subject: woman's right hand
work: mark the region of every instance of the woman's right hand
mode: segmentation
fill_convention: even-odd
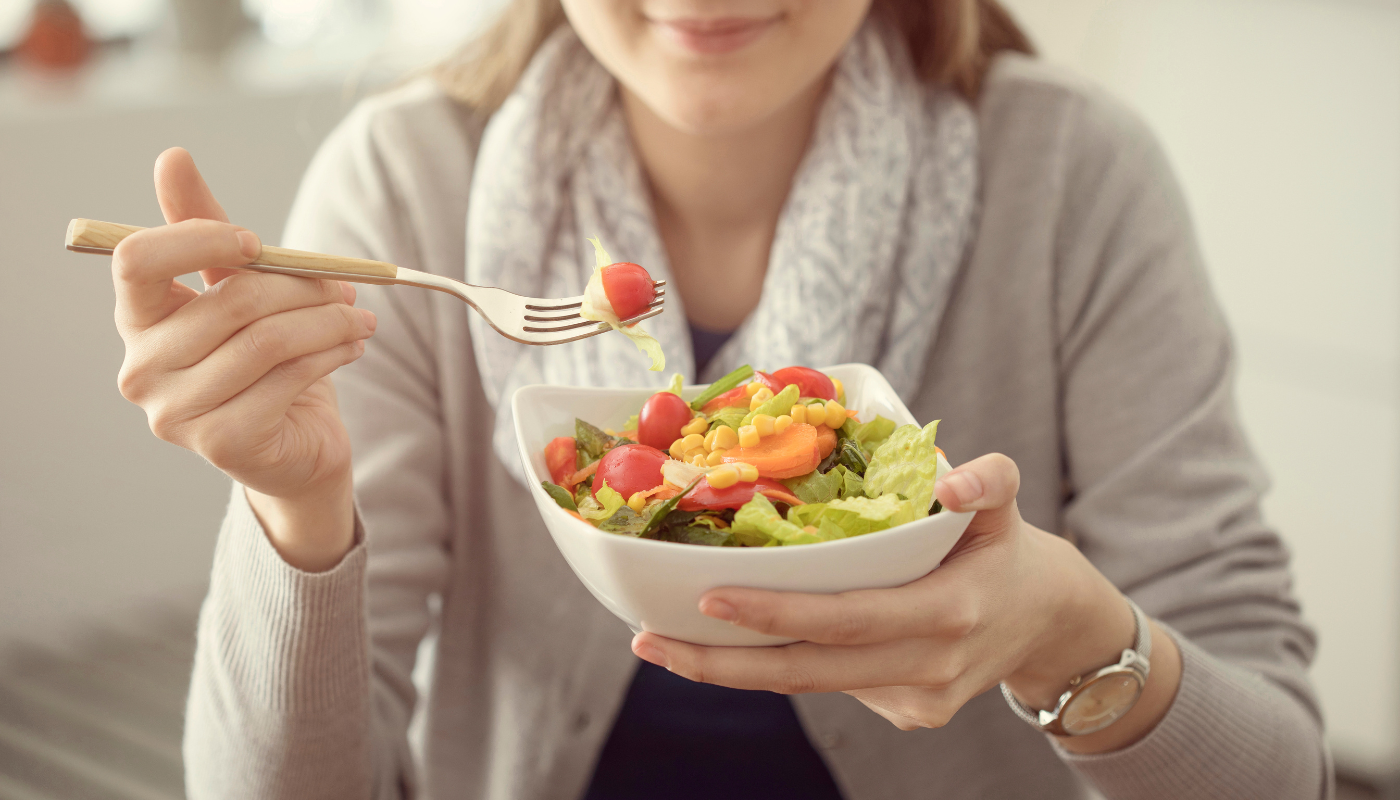
[[[309,571],[322,571],[336,565],[353,544],[353,510],[349,438],[339,415],[330,373],[360,357],[377,321],[371,312],[354,308],[355,290],[347,283],[236,270],[256,258],[262,246],[255,234],[230,224],[185,150],[173,147],[156,159],[156,192],[167,225],[132,234],[115,248],[112,265],[116,294],[116,323],[127,349],[118,384],[124,397],[146,410],[151,430],[162,439],[194,451],[246,487],[248,497],[274,546],[291,565]],[[207,289],[201,293],[174,280],[177,276],[199,270]]]

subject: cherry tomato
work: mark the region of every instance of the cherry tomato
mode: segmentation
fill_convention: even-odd
[[[741,386],[720,395],[706,404],[703,408],[704,413],[709,414],[724,408],[741,406],[748,407],[750,400],[745,387]]]
[[[710,486],[707,479],[702,479],[694,489],[679,501],[678,508],[684,511],[731,509],[738,509],[750,501],[756,491],[775,490],[787,494],[791,493],[781,482],[767,478],[761,478],[755,482],[740,482],[723,489],[715,489]]]
[[[771,377],[783,386],[791,384],[796,384],[802,397],[830,400],[838,400],[835,385],[829,377],[820,371],[806,367],[798,366],[790,366],[775,372]]]
[[[786,387],[787,383],[781,381],[773,375],[760,371],[755,371],[754,381],[760,383],[772,391],[775,395],[779,393]]]
[[[545,457],[552,481],[561,486],[566,486],[566,481],[576,470],[577,449],[575,440],[571,437],[559,437],[552,440],[545,448]]]
[[[627,320],[645,312],[649,304],[654,300],[656,293],[654,282],[645,269],[634,263],[620,262],[602,268],[601,278],[604,292],[616,315],[622,320]]]
[[[605,454],[600,461],[594,479],[592,492],[595,496],[604,483],[625,498],[629,498],[635,493],[652,489],[664,483],[661,467],[670,457],[658,449],[641,444],[617,446]]]
[[[676,394],[667,391],[654,394],[644,405],[639,415],[637,442],[664,451],[668,450],[677,438],[681,438],[681,429],[694,418],[694,413],[688,404]]]

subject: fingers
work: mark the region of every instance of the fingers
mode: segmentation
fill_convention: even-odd
[[[218,267],[235,267],[250,262],[261,250],[261,244],[255,235],[226,223],[200,219],[190,220],[137,232],[120,242],[114,250],[112,266],[117,298],[116,320],[124,329],[141,330],[163,319],[194,297],[196,293],[174,282],[174,278],[194,271]]]
[[[1004,507],[1013,502],[1019,489],[1019,471],[1013,460],[1001,454],[989,454],[962,465],[945,475],[935,486],[935,493],[942,505],[952,511],[979,511]]]
[[[198,363],[241,330],[261,319],[296,309],[335,304],[353,305],[354,293],[346,289],[350,284],[281,275],[239,272],[218,283],[171,314],[162,323],[145,334],[153,366],[168,370],[183,369]]]
[[[672,640],[649,633],[641,633],[633,639],[633,651],[638,657],[664,667],[693,681],[749,690],[764,690],[787,694],[817,693],[906,684],[933,686],[948,685],[961,674],[961,666],[950,657],[940,657],[926,642],[911,640],[847,647],[836,647],[804,642],[780,647],[706,647]]]
[[[893,686],[846,691],[870,709],[903,731],[910,731],[922,728],[938,728],[947,724],[956,712],[970,697],[957,686],[941,689],[933,689],[915,686]]]
[[[281,364],[367,338],[372,335],[376,322],[372,313],[341,304],[294,309],[258,319],[239,331],[194,365],[182,370],[170,371],[149,363],[134,362],[123,367],[122,391],[127,398],[144,406],[149,398],[157,396],[174,399],[165,409],[170,417],[181,420],[200,416],[245,390]],[[142,348],[153,353],[160,348]]]
[[[338,369],[358,359],[365,352],[365,340],[357,340],[280,363],[246,389],[200,418],[200,429],[205,433],[197,448],[214,466],[227,471],[237,471],[242,465],[238,461],[255,453],[250,443],[267,440],[266,433],[276,428],[290,407],[318,382]],[[328,382],[325,390],[333,395],[333,388]]]
[[[699,602],[700,612],[762,633],[830,645],[863,645],[917,637],[958,639],[968,634],[978,624],[977,594],[965,590],[961,581],[947,579],[935,572],[909,585],[894,589],[862,590],[831,595],[778,592],[741,588],[720,588],[706,593]]]
[[[192,157],[184,148],[174,147],[166,150],[158,157],[155,164],[154,177],[157,198],[166,222],[171,223],[197,218],[228,222],[227,214],[215,198],[196,167]]]

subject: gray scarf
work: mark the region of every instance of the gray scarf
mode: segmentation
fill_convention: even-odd
[[[642,324],[662,342],[670,370],[682,372],[690,382],[711,380],[746,362],[760,369],[865,362],[879,368],[906,402],[917,389],[947,291],[972,231],[977,191],[977,131],[973,111],[951,91],[931,89],[914,76],[902,46],[874,22],[866,22],[840,57],[810,144],[778,223],[759,305],[701,375],[696,375],[685,312],[678,291],[668,292],[665,313]],[[566,25],[542,45],[514,92],[488,122],[476,161],[467,216],[466,277],[470,284],[496,286],[527,296],[561,297],[581,295],[594,265],[589,237],[597,235],[614,259],[639,263],[657,280],[669,280],[670,271],[611,77]],[[497,412],[493,446],[505,465],[523,479],[509,401],[516,388],[534,383],[586,386],[665,386],[666,375],[647,371],[648,361],[622,334],[605,334],[567,345],[535,348],[500,338],[474,313],[470,326],[483,385]]]

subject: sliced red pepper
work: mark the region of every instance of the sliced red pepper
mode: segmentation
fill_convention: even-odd
[[[701,411],[706,414],[711,414],[721,409],[731,407],[747,407],[750,402],[745,386],[740,386],[715,398],[706,404]]]
[[[559,437],[554,439],[546,446],[545,451],[546,464],[553,482],[564,487],[565,483],[574,472],[577,456],[577,449],[575,439],[571,437]]]
[[[702,479],[694,489],[679,501],[678,508],[684,511],[738,509],[750,501],[756,491],[774,499],[791,504],[797,505],[802,503],[781,483],[770,478],[761,478],[755,482],[740,482],[723,489],[715,489],[710,486],[707,479]]]

